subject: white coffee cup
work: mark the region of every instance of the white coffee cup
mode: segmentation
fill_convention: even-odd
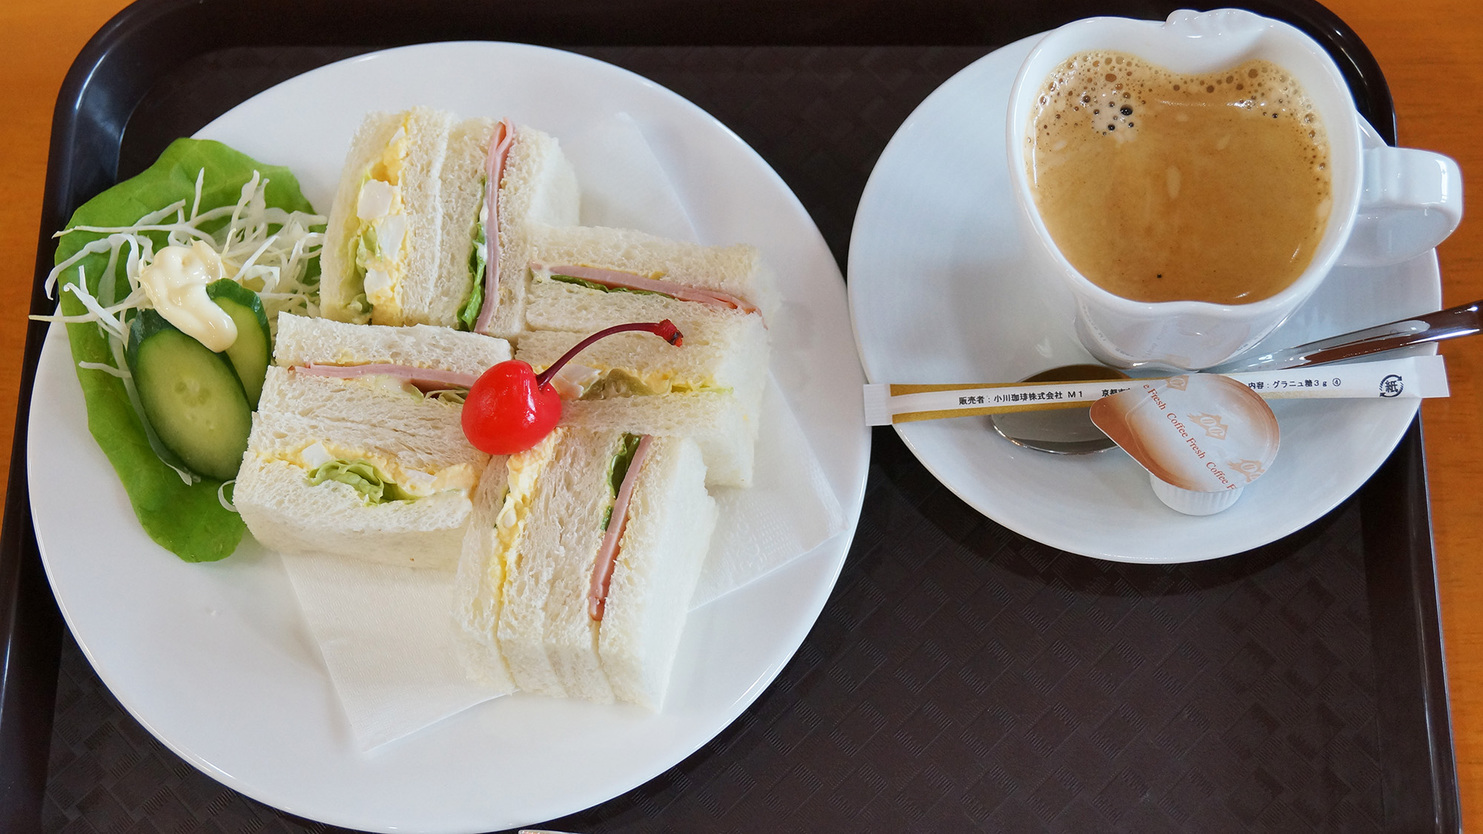
[[[1154,365],[1193,370],[1215,366],[1250,349],[1286,319],[1317,288],[1336,264],[1377,266],[1401,262],[1434,248],[1456,228],[1462,213],[1462,176],[1456,162],[1433,152],[1388,147],[1357,112],[1340,70],[1320,45],[1291,25],[1241,10],[1226,9],[1208,12],[1176,11],[1164,22],[1113,18],[1091,18],[1070,23],[1043,36],[1023,64],[1010,94],[1007,124],[1009,174],[1024,217],[1075,300],[1076,329],[1081,342],[1099,360],[1118,367]],[[1193,74],[1233,67],[1249,60],[1266,60],[1287,70],[1307,93],[1328,133],[1333,208],[1308,266],[1284,291],[1250,303],[1222,304],[1199,301],[1142,302],[1120,297],[1093,283],[1075,269],[1054,242],[1036,208],[1027,150],[1042,84],[1060,64],[1075,54],[1097,50],[1124,52],[1176,72]]]

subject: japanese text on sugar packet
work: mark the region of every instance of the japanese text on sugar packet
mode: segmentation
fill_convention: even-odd
[[[1254,381],[1247,383],[1249,388],[1255,391],[1272,390],[1308,389],[1335,388],[1342,387],[1342,381],[1338,378],[1325,379],[1313,378],[1288,379],[1265,381]]]

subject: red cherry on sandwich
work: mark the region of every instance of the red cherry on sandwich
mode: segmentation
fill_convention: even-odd
[[[471,444],[485,453],[504,455],[513,454],[534,447],[556,427],[561,415],[561,400],[549,380],[575,355],[598,340],[620,332],[637,331],[651,332],[676,346],[684,344],[682,334],[670,320],[654,323],[632,323],[613,326],[586,337],[538,375],[527,362],[512,359],[496,364],[481,374],[470,389],[464,404],[461,419],[464,433]]]
[[[519,360],[508,360],[492,366],[477,379],[467,395],[461,417],[465,435],[472,445],[488,454],[511,454],[532,447],[553,430],[560,417],[561,409],[559,397],[549,384],[543,385],[529,364]]]

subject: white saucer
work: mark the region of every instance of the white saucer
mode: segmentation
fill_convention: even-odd
[[[848,290],[857,346],[869,380],[879,383],[1009,382],[1054,366],[1091,361],[1074,334],[1069,299],[1041,274],[1029,240],[1021,238],[1007,172],[1004,122],[1010,86],[1038,36],[1003,47],[962,70],[926,99],[896,133],[872,172],[856,216],[848,263]],[[943,484],[985,516],[1031,539],[1072,553],[1125,562],[1176,563],[1222,557],[1270,543],[1317,520],[1359,488],[1388,456],[1416,414],[1416,400],[1272,402],[1281,426],[1281,449],[1273,466],[1231,509],[1212,517],[1189,517],[1166,508],[1154,497],[1143,470],[1120,450],[1069,458],[1019,448],[994,433],[984,417],[907,423],[895,427],[916,456]],[[1440,275],[1434,252],[1386,269],[1337,269],[1314,296],[1259,348],[1294,344],[1440,308]]]

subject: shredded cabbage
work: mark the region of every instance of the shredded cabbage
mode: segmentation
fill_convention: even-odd
[[[158,246],[187,246],[198,240],[208,244],[220,255],[229,277],[260,296],[272,333],[276,335],[278,314],[285,311],[308,316],[318,315],[318,275],[309,271],[323,244],[324,234],[311,228],[326,224],[324,216],[267,206],[265,193],[269,180],[256,171],[243,185],[236,204],[200,211],[206,168],[198,170],[192,201],[180,200],[141,217],[131,226],[110,227],[77,225],[56,234],[57,238],[77,231],[104,235],[57,264],[44,283],[48,298],[53,298],[60,275],[77,265],[79,278],[62,289],[73,294],[88,312],[77,315],[37,315],[31,319],[69,323],[95,323],[105,335],[115,364],[83,363],[83,367],[105,372],[121,379],[153,451],[188,484],[200,481],[158,439],[145,416],[124,355],[132,311],[153,306],[139,281],[140,270],[152,261]],[[89,291],[81,260],[107,252],[108,262],[95,296]],[[114,298],[119,265],[130,289],[123,299]]]
[[[238,512],[231,500],[227,496],[227,491],[233,488],[235,484],[235,479],[225,481],[217,488],[217,499],[221,507],[229,512],[234,513]]]
[[[113,274],[121,257],[130,292],[122,299],[91,296],[84,280],[68,284],[64,289],[75,294],[89,312],[76,316],[33,316],[40,321],[95,322],[113,338],[126,339],[128,311],[152,306],[139,282],[140,269],[152,261],[161,234],[165,245],[187,245],[199,239],[212,246],[227,268],[228,276],[261,297],[272,331],[276,334],[277,315],[285,311],[308,316],[318,315],[318,276],[309,274],[308,265],[317,258],[325,235],[310,228],[326,223],[324,216],[266,206],[265,193],[268,180],[255,171],[242,188],[238,203],[201,212],[199,208],[206,170],[202,167],[195,182],[195,196],[187,212],[184,199],[142,217],[134,224],[126,227],[75,226],[56,234],[56,238],[79,231],[105,235],[56,265],[48,275],[44,288],[51,299],[60,275],[86,257],[105,252],[110,256],[108,274]],[[110,296],[114,283],[102,280],[99,296]]]

